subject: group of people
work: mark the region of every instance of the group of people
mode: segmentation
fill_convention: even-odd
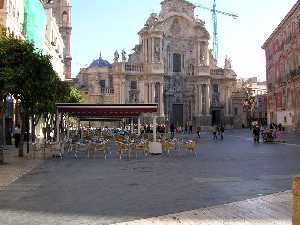
[[[269,128],[265,129],[262,129],[258,124],[254,126],[253,127],[252,131],[254,143],[259,143],[260,141],[260,136],[262,136],[264,142],[269,142],[280,141],[282,134],[285,129],[281,124],[277,124],[273,123],[271,124],[270,124]]]
[[[193,134],[193,126],[191,125],[186,124],[183,130],[181,126],[175,127],[176,126],[172,123],[170,126],[171,137],[174,138],[175,134],[175,132],[179,134],[183,133],[186,134]],[[201,127],[197,127],[196,133],[197,133],[198,138],[202,137],[201,136],[200,133],[201,135]]]
[[[224,140],[224,135],[225,129],[223,125],[218,125],[220,126],[215,126],[211,129],[213,129],[212,132],[213,136],[213,140],[218,140],[218,135],[220,138],[220,140]]]

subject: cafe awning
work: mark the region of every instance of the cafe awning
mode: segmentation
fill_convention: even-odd
[[[138,117],[142,114],[149,113],[158,113],[158,104],[84,104],[62,103],[57,103],[56,105],[58,113],[63,113],[67,114],[71,116],[82,118],[127,118]]]

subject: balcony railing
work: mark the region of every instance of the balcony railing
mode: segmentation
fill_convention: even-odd
[[[134,73],[140,73],[144,72],[144,68],[142,64],[132,64],[126,63],[125,66],[125,72]]]
[[[224,76],[224,70],[222,69],[211,69],[210,72],[211,76],[212,75]]]
[[[114,89],[112,88],[101,88],[100,94],[101,93],[103,95],[109,96],[110,95],[114,95]]]

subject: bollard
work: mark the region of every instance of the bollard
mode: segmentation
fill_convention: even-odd
[[[300,176],[295,176],[293,182],[293,215],[292,222],[293,220],[293,225],[300,225]]]
[[[0,149],[0,164],[4,164],[4,150],[1,146]]]

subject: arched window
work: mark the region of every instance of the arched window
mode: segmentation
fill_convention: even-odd
[[[67,12],[65,10],[62,15],[62,22],[63,26],[67,26],[69,23],[69,17]]]

